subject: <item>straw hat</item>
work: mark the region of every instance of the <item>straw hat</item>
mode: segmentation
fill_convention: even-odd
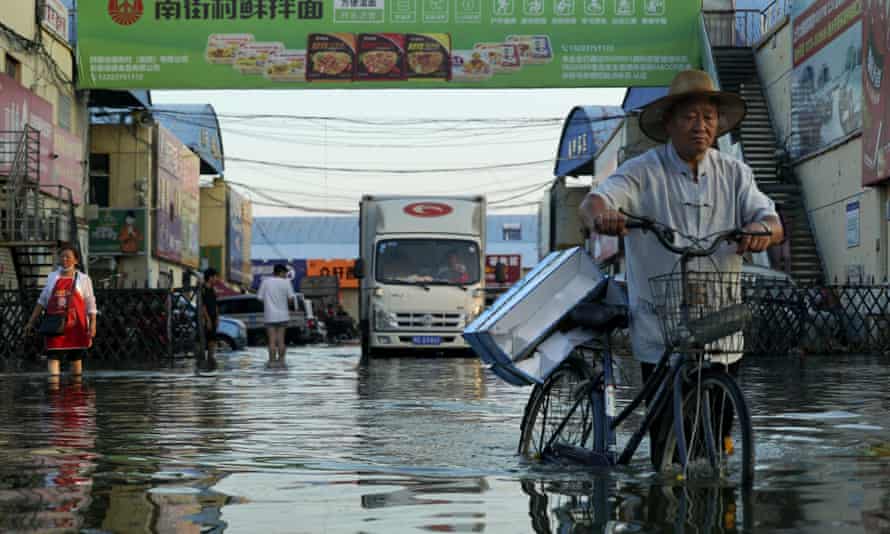
[[[652,102],[643,109],[639,119],[641,128],[647,136],[659,142],[664,142],[668,141],[668,135],[664,127],[664,114],[680,101],[693,96],[703,96],[708,97],[716,101],[719,115],[717,136],[720,136],[736,127],[742,120],[746,113],[746,104],[738,95],[718,90],[710,76],[705,72],[698,70],[686,70],[677,74],[671,84],[668,95]]]

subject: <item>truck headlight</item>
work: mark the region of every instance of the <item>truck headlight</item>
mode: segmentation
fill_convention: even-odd
[[[389,312],[380,308],[375,308],[374,322],[375,330],[379,331],[397,329],[398,327],[398,322],[396,314],[392,312]]]
[[[473,322],[482,312],[483,308],[482,304],[476,304],[471,311],[466,314],[465,319],[464,326],[466,326]]]

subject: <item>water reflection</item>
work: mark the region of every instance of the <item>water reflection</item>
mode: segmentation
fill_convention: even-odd
[[[28,428],[30,432],[11,432],[7,425],[1,435],[6,444],[0,466],[0,530],[76,530],[83,525],[83,511],[90,506],[96,455],[93,451],[95,443],[95,394],[78,380],[63,383],[19,384],[14,390],[15,398],[40,398],[45,406],[44,417],[35,420],[27,410],[13,418],[14,423]],[[8,461],[14,456],[16,461]]]
[[[495,380],[475,359],[381,359],[360,367],[357,351],[340,347],[294,350],[287,370],[264,370],[264,349],[222,356],[217,372],[196,374],[189,365],[160,369],[98,370],[93,366],[81,382],[66,376],[54,384],[43,374],[0,375],[0,531],[203,532],[533,532],[759,532],[764,531],[887,534],[890,524],[890,430],[885,418],[890,405],[890,370],[885,359],[852,357],[802,360],[750,360],[743,366],[742,381],[751,405],[757,443],[757,483],[752,493],[667,480],[652,473],[643,454],[628,468],[592,472],[575,467],[526,465],[516,455],[516,442],[529,389],[513,388]],[[629,372],[618,394],[625,403],[638,386],[638,373]]]
[[[604,477],[590,482],[570,481],[557,481],[547,482],[524,480],[521,484],[523,492],[528,495],[531,527],[537,534],[574,533],[661,532],[666,533],[723,532],[730,533],[750,531],[753,525],[754,509],[753,492],[731,487],[712,486],[706,487],[655,484],[638,486],[620,483]]]

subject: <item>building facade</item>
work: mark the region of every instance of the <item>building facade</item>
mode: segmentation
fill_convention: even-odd
[[[75,56],[68,8],[60,0],[6,2],[0,12],[0,203],[0,284],[9,287],[38,285],[49,269],[59,244],[72,241],[86,251],[85,172],[87,159],[84,140],[87,136],[88,122],[86,96],[77,93],[74,86]]]
[[[200,244],[201,268],[213,267],[220,273],[226,284],[239,291],[249,289],[253,280],[251,258],[253,211],[251,202],[235,190],[221,178],[215,178],[211,184],[200,187]]]

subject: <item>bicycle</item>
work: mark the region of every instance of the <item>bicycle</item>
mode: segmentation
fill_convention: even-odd
[[[745,486],[753,483],[755,455],[750,415],[741,389],[724,365],[713,360],[744,352],[743,329],[751,319],[755,298],[743,292],[740,272],[692,271],[689,264],[696,258],[710,258],[721,244],[750,236],[769,235],[765,232],[746,232],[736,229],[697,239],[648,218],[625,213],[628,229],[653,233],[662,246],[679,256],[680,270],[650,279],[655,309],[667,347],[651,376],[633,400],[620,413],[616,411],[614,365],[609,339],[612,331],[627,325],[627,309],[601,303],[606,279],[565,317],[561,329],[583,327],[598,335],[574,348],[569,357],[532,391],[523,416],[519,453],[539,459],[566,459],[599,466],[627,465],[651,427],[671,405],[672,423],[660,432],[665,448],[653,455],[653,461],[660,472],[678,463],[686,476],[693,465],[704,475],[725,478],[738,477]],[[646,399],[651,399],[642,422],[619,454],[615,431]],[[677,234],[692,243],[682,248],[673,243]]]

